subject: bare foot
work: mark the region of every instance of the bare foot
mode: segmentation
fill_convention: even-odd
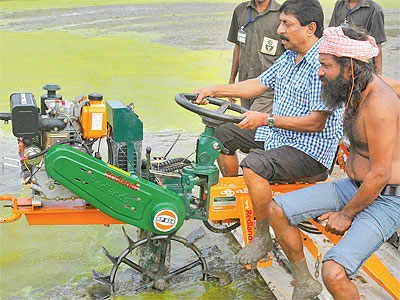
[[[254,265],[260,260],[265,257],[268,252],[272,250],[272,242],[271,237],[269,232],[269,228],[268,221],[265,219],[258,224],[257,223],[257,228],[256,233],[252,242],[242,249],[241,249],[237,255],[238,262],[245,265],[249,264]]]

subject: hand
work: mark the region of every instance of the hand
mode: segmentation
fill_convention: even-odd
[[[237,125],[239,128],[244,129],[250,130],[267,124],[267,119],[269,115],[270,114],[253,111],[249,111],[243,114],[245,118],[238,124]]]
[[[207,87],[205,88],[195,89],[192,93],[199,94],[196,100],[191,102],[200,105],[205,105],[209,103],[207,99],[205,98],[210,96],[213,97],[215,93],[214,92],[211,87]]]
[[[337,235],[343,235],[348,229],[351,226],[353,218],[350,217],[343,213],[343,211],[338,211],[340,212],[329,212],[322,215],[318,218],[321,221],[328,219],[328,222],[325,228],[327,231]]]

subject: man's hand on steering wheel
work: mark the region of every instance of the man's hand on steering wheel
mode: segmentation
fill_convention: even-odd
[[[269,116],[269,114],[255,111],[248,111],[241,115],[245,117],[241,122],[237,124],[238,127],[242,129],[251,130],[257,128],[257,127],[267,125],[267,120]]]
[[[209,101],[205,98],[210,97],[214,97],[215,95],[215,93],[211,87],[207,87],[203,88],[198,88],[193,91],[194,94],[198,94],[198,95],[197,99],[192,102],[199,105],[205,105],[209,103]]]

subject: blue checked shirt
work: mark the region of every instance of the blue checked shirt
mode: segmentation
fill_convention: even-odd
[[[332,111],[323,104],[320,97],[321,89],[321,82],[319,78],[318,73],[320,66],[318,53],[320,41],[318,41],[308,52],[300,62],[296,65],[295,61],[297,53],[290,50],[288,50],[268,69],[258,77],[261,83],[269,88],[274,90],[273,114],[281,116],[304,116],[309,114],[313,111]],[[276,148],[283,146],[291,146],[307,154],[324,165],[329,169],[333,163],[338,145],[339,140],[343,132],[342,118],[343,108],[341,108],[331,112],[324,129],[320,132],[299,132],[278,128],[269,128],[265,126],[257,128],[255,136],[255,141],[265,141],[264,146],[265,150]]]

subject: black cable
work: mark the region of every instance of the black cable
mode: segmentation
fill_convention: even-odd
[[[71,142],[69,141],[61,141],[57,142],[48,148],[38,153],[27,157],[25,160],[30,160],[36,158],[45,154],[48,152],[50,148],[56,145],[64,144],[68,144]]]
[[[322,234],[322,232],[317,229],[317,228],[307,221],[300,223],[296,226],[300,229],[306,232],[313,234]]]

